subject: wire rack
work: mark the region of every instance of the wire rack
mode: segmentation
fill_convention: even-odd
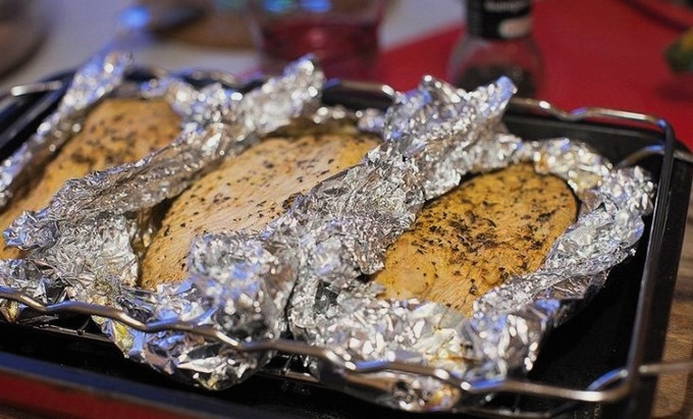
[[[669,204],[669,190],[674,159],[693,164],[693,158],[689,153],[675,149],[675,136],[672,128],[666,120],[656,116],[626,111],[592,107],[581,108],[571,111],[563,110],[546,101],[523,98],[512,98],[512,108],[553,117],[565,121],[577,121],[594,120],[643,124],[662,133],[664,141],[641,149],[625,157],[616,165],[620,167],[632,165],[650,155],[663,155],[647,255],[648,261],[645,265],[626,366],[606,372],[585,388],[573,388],[514,378],[476,383],[464,381],[445,369],[384,359],[355,362],[347,360],[328,348],[315,346],[294,340],[278,339],[269,341],[241,342],[214,328],[176,319],[144,323],[116,308],[75,301],[67,301],[51,305],[45,305],[15,289],[0,286],[0,299],[10,300],[24,305],[40,313],[53,315],[71,313],[108,318],[143,332],[178,331],[197,335],[220,342],[239,352],[277,351],[284,354],[305,356],[321,361],[340,377],[360,375],[360,384],[369,384],[367,374],[384,371],[407,373],[430,377],[457,388],[469,395],[484,395],[502,393],[561,399],[568,402],[550,410],[540,411],[524,411],[516,409],[477,407],[463,410],[479,414],[520,418],[537,418],[552,417],[572,407],[579,402],[599,403],[616,401],[630,395],[640,377],[693,372],[693,360],[651,363],[643,363],[643,345],[646,339],[656,281],[652,268],[659,263],[659,249],[662,245],[666,210]],[[395,94],[395,90],[386,85],[345,81],[330,81],[328,87],[383,97],[391,101]],[[64,88],[65,81],[51,80],[44,82],[15,86],[0,93],[0,101]],[[319,383],[318,379],[307,373],[293,371],[286,367],[264,371],[270,374],[306,382]],[[185,77],[202,80],[217,79],[228,85],[238,85],[238,81],[224,72],[221,79],[213,73],[198,70],[184,73]],[[93,335],[94,339],[109,340],[103,336]],[[81,331],[63,330],[82,336]],[[149,70],[153,75],[161,72]]]

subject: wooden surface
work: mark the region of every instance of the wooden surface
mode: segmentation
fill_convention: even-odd
[[[683,360],[693,357],[693,205],[689,205],[688,217],[683,249],[669,322],[664,356],[664,360]],[[664,375],[659,380],[653,416],[657,418],[678,419],[693,418],[693,374]]]

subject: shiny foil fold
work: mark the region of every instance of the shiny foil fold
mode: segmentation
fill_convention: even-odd
[[[76,71],[55,111],[40,124],[35,134],[19,147],[0,167],[0,206],[4,206],[17,190],[31,184],[31,178],[42,171],[45,165],[67,140],[81,131],[85,119],[89,111],[104,99],[111,96],[126,97],[163,98],[181,117],[184,126],[193,120],[189,104],[199,99],[200,93],[192,86],[179,79],[175,84],[166,82],[153,89],[155,81],[142,86],[126,81],[126,74],[132,67],[132,54],[116,51],[97,55]],[[7,277],[17,281],[14,286],[22,289],[29,295],[44,301],[59,301],[69,293],[64,283],[42,275],[40,269],[24,260],[0,261],[3,272],[13,272]],[[44,242],[50,240],[50,234],[43,230],[32,233],[21,229],[3,232],[5,240],[9,245],[19,245],[25,243],[30,247],[34,242]],[[5,316],[13,320],[18,314],[17,305],[3,302],[2,309]],[[27,213],[23,219],[33,219],[34,215]],[[6,278],[1,278],[2,283],[7,283]],[[22,226],[21,219],[16,225]]]
[[[573,306],[572,302],[601,287],[611,268],[631,254],[644,229],[642,217],[650,212],[654,185],[640,168],[613,170],[611,163],[584,144],[564,138],[527,143],[505,133],[499,119],[513,89],[502,79],[487,88],[468,93],[456,91],[446,84],[428,79],[414,93],[400,97],[383,118],[384,145],[370,153],[364,163],[317,187],[289,213],[286,224],[301,226],[294,235],[299,238],[300,273],[289,308],[290,327],[295,336],[312,344],[329,348],[349,361],[394,360],[419,363],[447,369],[454,377],[472,385],[479,380],[501,380],[511,374],[530,370],[536,358],[541,340],[547,331],[561,322]],[[404,301],[380,299],[381,286],[359,279],[380,269],[388,244],[411,225],[423,201],[440,196],[458,184],[462,175],[500,168],[516,162],[533,162],[536,172],[553,174],[564,179],[582,201],[580,217],[556,242],[541,269],[523,277],[514,278],[480,298],[470,319],[442,305],[413,299]],[[387,389],[376,398],[381,403],[411,411],[448,410],[465,405],[462,391],[432,378],[392,372],[369,374],[368,381],[343,371],[348,381],[356,384],[351,392],[373,399],[357,385]],[[325,365],[314,365],[317,375]]]
[[[65,298],[118,307],[128,310],[133,316],[144,321],[165,319],[175,315],[202,325],[213,325],[244,342],[276,338],[285,327],[283,311],[293,283],[281,281],[290,274],[272,266],[273,256],[242,234],[207,239],[204,253],[191,252],[191,284],[164,287],[154,294],[136,289],[138,273],[138,249],[145,247],[150,233],[149,213],[152,208],[164,200],[178,195],[201,175],[214,168],[223,158],[235,155],[268,134],[298,119],[321,114],[326,120],[347,117],[339,110],[318,112],[324,75],[311,59],[306,58],[289,65],[282,76],[269,79],[259,87],[244,94],[213,84],[199,90],[193,89],[180,80],[167,78],[146,83],[137,89],[142,97],[165,97],[186,117],[182,132],[172,143],[138,161],[68,181],[44,210],[24,212],[5,232],[6,242],[25,250],[25,259],[0,262],[0,270],[8,285],[23,289],[28,294],[49,304]],[[109,320],[96,319],[125,354],[187,381],[198,381],[210,388],[220,388],[235,383],[264,363],[271,354],[235,354],[226,346],[191,335],[167,332],[149,335],[129,329]],[[216,274],[220,280],[235,281],[233,288],[216,291],[211,285]],[[242,271],[224,271],[240,258],[247,259]],[[61,294],[47,292],[54,288],[61,290]],[[239,249],[236,255],[230,249],[234,246]],[[203,282],[207,287],[194,287]]]
[[[508,133],[500,120],[515,88],[506,77],[469,93],[427,76],[416,90],[399,95],[384,115],[368,109],[354,115],[342,109],[318,107],[324,76],[311,60],[301,60],[289,67],[284,74],[243,95],[216,85],[202,90],[180,87],[178,79],[160,79],[139,87],[140,94],[172,98],[187,119],[183,132],[171,145],[136,162],[68,182],[45,210],[23,214],[6,233],[12,244],[26,249],[26,259],[0,262],[0,272],[5,283],[49,303],[74,298],[119,307],[142,321],[180,319],[221,330],[236,343],[257,342],[287,336],[330,349],[348,362],[394,360],[445,368],[452,377],[473,385],[479,380],[497,380],[532,369],[543,336],[570,314],[574,301],[585,298],[602,285],[611,268],[631,255],[644,229],[642,217],[651,211],[654,184],[641,168],[617,169],[583,143],[563,138],[528,143]],[[382,269],[387,248],[412,225],[423,204],[456,187],[465,175],[490,171],[518,162],[532,162],[539,173],[552,173],[566,180],[581,201],[579,219],[557,240],[540,270],[511,279],[479,298],[470,319],[435,302],[379,299],[380,287],[363,278]],[[361,130],[380,133],[384,141],[357,165],[325,181],[294,200],[290,209],[259,232],[238,231],[203,235],[194,240],[188,255],[189,276],[178,285],[161,285],[155,293],[137,289],[138,249],[147,244],[149,209],[180,192],[224,158],[236,154],[265,135],[302,117],[318,123],[356,117]],[[271,359],[272,352],[243,353],[228,345],[190,333],[168,331],[146,334],[105,319],[96,319],[126,355],[180,379],[211,389],[225,388],[246,378]],[[317,376],[341,389],[383,404],[411,411],[452,410],[480,401],[466,397],[462,389],[430,377],[392,371],[356,375],[323,362],[308,361]]]
[[[354,280],[344,282],[322,281],[317,275],[313,280],[298,286],[308,288],[313,294],[294,292],[290,314],[296,333],[314,344],[330,348],[352,362],[382,359],[408,361],[446,369],[456,378],[474,385],[477,381],[501,380],[510,375],[529,371],[537,357],[541,341],[547,331],[561,323],[571,311],[576,300],[584,299],[602,286],[611,268],[632,254],[644,228],[642,217],[651,212],[654,187],[647,173],[637,167],[612,171],[610,163],[583,144],[564,139],[521,143],[505,164],[532,160],[538,172],[551,173],[568,180],[581,170],[602,175],[573,184],[576,195],[583,197],[579,219],[555,243],[542,267],[533,273],[513,278],[482,296],[475,304],[473,316],[468,318],[440,304],[415,300],[386,300],[378,297],[382,290],[381,285]],[[391,406],[413,411],[446,410],[463,407],[467,401],[460,390],[435,379],[388,372],[370,374],[370,379],[389,389],[378,401]],[[590,160],[590,165],[574,164]],[[493,167],[504,164],[495,160]]]
[[[30,173],[37,167],[49,160],[51,156],[63,143],[80,130],[88,109],[122,83],[125,72],[131,62],[130,54],[116,52],[111,54],[97,56],[92,59],[76,72],[70,85],[55,111],[39,125],[36,133],[28,140],[11,156],[3,162],[1,169],[0,184],[0,207],[4,207],[13,195],[16,188],[29,180]]]

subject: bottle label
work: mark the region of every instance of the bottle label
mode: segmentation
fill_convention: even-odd
[[[514,39],[528,36],[531,32],[532,23],[531,18],[531,0],[467,0],[467,22],[469,34],[483,38],[496,39]]]

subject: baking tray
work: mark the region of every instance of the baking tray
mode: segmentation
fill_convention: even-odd
[[[538,417],[649,417],[657,373],[691,365],[655,365],[661,356],[685,225],[692,170],[669,125],[659,118],[628,112],[591,108],[565,113],[544,102],[515,98],[504,120],[512,132],[528,140],[565,136],[585,141],[613,161],[628,164],[636,161],[651,172],[659,184],[654,214],[646,219],[647,228],[635,256],[614,269],[605,288],[574,317],[546,338],[538,360],[527,379],[488,383],[486,388],[472,389],[479,393],[500,393],[490,404],[469,412],[485,416]],[[208,392],[179,384],[145,366],[126,360],[84,315],[64,314],[48,324],[0,325],[0,383],[4,382],[0,400],[46,412],[86,416],[107,412],[113,416],[152,415],[195,415],[311,417],[353,417],[359,415],[401,417],[406,413],[376,406],[334,390],[350,391],[341,377],[322,377],[332,390],[310,377],[295,358],[287,353],[279,355],[261,373],[226,391]],[[12,97],[0,111],[0,158],[6,157],[28,137],[60,98],[71,74],[65,73],[36,84],[20,86],[7,93]],[[385,85],[331,81],[325,89],[324,102],[355,108],[388,106],[394,91]],[[207,84],[209,73],[188,71],[185,75],[195,84]],[[130,74],[131,79],[143,80],[153,75],[145,69]],[[43,393],[41,404],[33,397],[20,397],[28,391]],[[64,398],[66,388],[70,394],[83,396],[78,402]],[[0,296],[20,298],[10,290],[3,289]],[[258,82],[244,83],[242,90],[254,87]],[[86,307],[72,304],[71,308],[82,312]],[[288,353],[296,349],[285,344]]]

